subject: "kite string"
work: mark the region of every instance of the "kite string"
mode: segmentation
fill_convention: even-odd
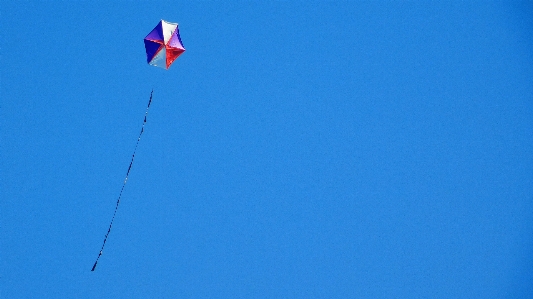
[[[144,127],[147,121],[147,117],[150,106],[152,100],[153,90],[151,92],[149,101],[146,110],[143,123],[133,153],[132,158],[129,165],[123,185],[121,189],[118,197],[113,215],[108,230],[106,234],[101,248],[97,258],[91,270],[94,271],[96,267],[98,261],[102,253],[113,224],[120,202],[121,197],[126,184],[128,179],[128,177],[134,161],[135,155],[139,142],[144,131]]]

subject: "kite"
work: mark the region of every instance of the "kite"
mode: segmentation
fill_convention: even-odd
[[[144,39],[148,64],[168,69],[170,66],[185,50],[178,31],[178,24],[168,22],[161,20],[158,24]],[[144,119],[133,153],[123,184],[118,197],[113,215],[102,245],[96,260],[91,270],[94,271],[101,256],[108,237],[110,233],[120,202],[121,197],[131,171],[138,145],[144,130],[150,105],[152,101],[153,89],[152,89],[144,117]]]
[[[168,69],[170,66],[185,50],[179,34],[178,24],[161,20],[157,25],[144,39],[147,57],[147,62],[151,65],[163,68]]]

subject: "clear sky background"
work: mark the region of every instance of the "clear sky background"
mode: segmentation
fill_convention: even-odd
[[[533,298],[533,2],[388,1],[350,2],[153,2],[65,1],[24,2],[7,0],[1,2],[1,14],[0,179],[0,298]],[[147,65],[143,39],[161,19],[178,23],[186,51],[168,71]],[[109,239],[95,272],[90,271],[103,241],[135,144],[152,87],[154,97],[143,136]]]

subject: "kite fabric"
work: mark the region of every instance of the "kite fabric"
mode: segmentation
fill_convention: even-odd
[[[179,34],[178,24],[161,20],[157,25],[144,39],[147,57],[147,62],[151,65],[163,68],[168,69],[170,66],[185,50]]]
[[[104,239],[101,249],[95,262],[91,270],[94,271],[97,265],[99,259],[103,252],[103,250],[110,232],[117,212],[121,197],[129,176],[130,171],[132,167],[134,161],[135,155],[139,142],[144,131],[144,127],[147,121],[147,117],[150,106],[152,99],[153,91],[152,89],[146,110],[142,127],[135,146],[133,153],[126,175],[123,185],[121,189],[118,197],[113,215],[107,232]]]

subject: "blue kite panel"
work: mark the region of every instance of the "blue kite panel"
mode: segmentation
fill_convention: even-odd
[[[144,41],[146,50],[147,58],[147,62],[149,63],[159,51],[164,45],[148,40],[145,39]]]

